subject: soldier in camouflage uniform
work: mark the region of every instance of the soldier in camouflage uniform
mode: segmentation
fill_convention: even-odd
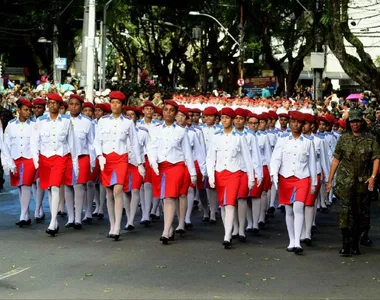
[[[343,246],[339,253],[343,255],[360,255],[359,245],[361,234],[370,229],[369,191],[373,191],[376,177],[379,165],[380,153],[379,147],[374,137],[369,133],[362,130],[363,121],[362,114],[359,110],[354,110],[349,112],[349,122],[351,130],[343,134],[336,146],[330,172],[329,181],[327,188],[328,192],[332,187],[332,182],[334,175],[337,169],[336,185],[334,189],[334,193],[340,201],[340,205],[339,226],[342,230],[343,242]]]
[[[341,117],[342,116],[337,107],[337,102],[333,101],[331,101],[331,106],[332,108],[330,114],[334,116],[335,119],[340,119]]]

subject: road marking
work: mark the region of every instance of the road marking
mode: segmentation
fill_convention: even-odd
[[[23,268],[19,268],[21,267],[17,268],[3,274],[0,274],[0,280],[2,280],[9,277],[16,275],[29,269],[31,267]]]

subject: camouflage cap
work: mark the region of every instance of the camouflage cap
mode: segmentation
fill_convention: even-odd
[[[354,121],[361,121],[362,119],[362,112],[360,110],[354,109],[355,110],[350,110],[349,113],[348,120],[349,122]]]
[[[374,112],[373,108],[368,108],[362,113],[365,114],[374,114]]]
[[[375,116],[374,116],[370,114],[371,115],[367,115],[366,118],[371,121],[373,122],[377,121],[376,120]]]

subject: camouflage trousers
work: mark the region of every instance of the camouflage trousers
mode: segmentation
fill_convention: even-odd
[[[339,223],[339,228],[348,228],[352,229],[356,228],[363,231],[370,228],[370,203],[373,196],[373,192],[368,192],[368,186],[363,182],[357,182],[349,187],[337,184],[334,192],[338,199],[340,204]]]

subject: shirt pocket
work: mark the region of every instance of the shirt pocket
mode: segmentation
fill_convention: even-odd
[[[66,141],[67,133],[65,132],[60,132],[58,135],[58,141],[60,142],[64,142]]]
[[[100,129],[101,135],[101,140],[104,141],[109,141],[111,137],[111,131],[108,129]]]
[[[48,143],[50,140],[50,132],[48,132],[44,131],[46,132],[41,132],[40,137],[41,137],[41,141],[44,143]]]
[[[86,132],[83,130],[75,132],[76,137],[80,140],[82,141],[86,139]]]
[[[299,161],[302,163],[306,163],[308,162],[308,158],[309,154],[308,153],[306,150],[303,150],[299,155]]]
[[[129,133],[127,129],[123,129],[120,134],[120,138],[123,142],[124,141],[128,138]]]

